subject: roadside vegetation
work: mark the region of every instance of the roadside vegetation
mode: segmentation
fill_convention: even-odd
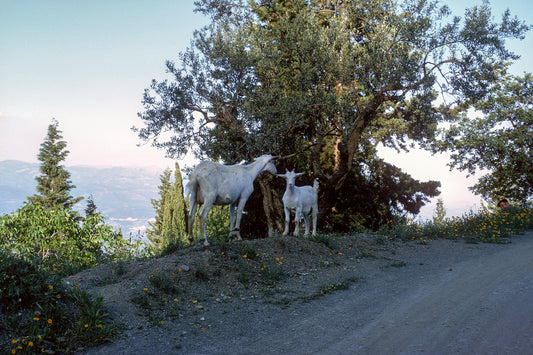
[[[68,285],[63,279],[82,270],[104,263],[131,259],[142,255],[141,243],[129,241],[123,238],[122,233],[106,223],[90,196],[84,216],[71,208],[83,197],[72,197],[69,192],[75,187],[70,180],[70,174],[60,163],[68,154],[56,120],[48,128],[48,133],[40,149],[39,155],[41,175],[37,176],[37,194],[31,196],[18,210],[0,217],[0,348],[8,353],[68,353],[109,340],[117,333],[118,326],[109,321],[103,309],[103,297],[82,291],[78,285]]]
[[[457,240],[462,240],[472,243],[482,242],[495,243],[508,243],[513,234],[519,234],[525,230],[529,230],[533,229],[533,208],[523,207],[525,208],[516,208],[509,212],[502,211],[495,212],[488,209],[484,209],[478,212],[471,211],[460,217],[445,218],[439,221],[414,222],[406,223],[404,219],[397,221],[391,221],[386,225],[380,228],[379,233],[391,237],[399,238],[403,240],[416,240],[420,242],[424,242],[429,239],[443,238]]]
[[[92,248],[90,254],[81,253],[71,246],[57,244],[46,247],[46,241],[66,230],[66,226],[56,225],[55,230],[42,218],[36,220],[31,230],[19,229],[24,236],[38,235],[40,239],[26,239],[28,245],[18,244],[18,250],[1,251],[0,274],[1,346],[13,353],[57,352],[66,353],[111,340],[118,332],[120,325],[109,320],[103,309],[103,297],[83,292],[76,284],[68,285],[61,280],[78,271],[104,263],[114,263],[119,266],[125,261],[145,258],[149,255],[139,252],[138,246],[122,244],[116,249],[110,244],[103,248]],[[430,221],[419,223],[406,222],[402,219],[389,223],[373,234],[378,238],[385,238],[426,243],[431,239],[442,238],[472,242],[508,243],[513,235],[533,229],[533,208],[518,208],[511,213],[489,211],[471,212],[461,217],[444,218],[440,221]],[[255,274],[251,267],[256,265],[261,280],[273,285],[285,278],[283,260],[274,260],[267,264],[253,249],[240,251],[240,281],[244,286]],[[176,281],[156,272],[150,279],[151,286],[163,292],[150,293],[149,289],[134,300],[141,308],[157,314],[153,308],[163,302],[159,299],[169,291],[175,291]],[[6,237],[8,229],[13,235],[13,222],[21,226],[26,214],[20,213],[13,215],[0,217],[0,232]],[[320,234],[309,239],[332,249],[335,234]],[[74,237],[84,229],[72,224],[64,235]],[[35,244],[55,257],[39,258]],[[341,288],[332,284],[317,292],[316,296]],[[194,273],[193,278],[200,282],[208,275],[200,269]],[[175,313],[180,311],[180,302],[174,300]],[[218,241],[218,248],[224,249],[224,241]],[[156,257],[169,252],[161,249],[161,254],[151,254]],[[78,240],[77,245],[83,245],[83,240]],[[0,247],[6,250],[7,245],[3,243]],[[68,257],[67,251],[74,253]],[[196,295],[199,300],[203,295]]]

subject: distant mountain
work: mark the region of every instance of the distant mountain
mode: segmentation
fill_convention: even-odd
[[[92,194],[94,202],[108,223],[122,229],[124,235],[141,230],[148,226],[148,220],[154,217],[155,213],[150,200],[158,197],[158,187],[162,170],[158,168],[69,166],[67,170],[71,173],[71,181],[77,187],[70,192],[73,197],[81,196],[88,197]],[[10,213],[22,206],[27,197],[36,193],[36,182],[35,177],[40,174],[39,169],[39,164],[10,160],[0,162],[0,214]],[[75,210],[82,211],[86,208],[86,199],[75,205]]]

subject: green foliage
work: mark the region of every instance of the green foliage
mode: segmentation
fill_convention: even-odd
[[[87,217],[92,216],[97,214],[98,213],[97,210],[98,209],[95,203],[92,195],[91,194],[87,200],[87,205],[85,211],[86,218]]]
[[[428,239],[442,238],[458,240],[462,240],[473,243],[478,242],[501,243],[507,243],[512,236],[525,230],[529,230],[533,229],[533,209],[525,207],[526,208],[518,208],[507,211],[493,212],[486,209],[477,213],[471,212],[467,213],[461,217],[445,218],[442,222],[438,223],[431,221],[420,223],[401,221],[391,222],[387,225],[382,227],[379,232],[382,235],[398,238],[404,240],[414,240],[420,243],[424,243]]]
[[[150,227],[147,231],[147,237],[158,253],[164,254],[185,246],[189,243],[187,233],[186,222],[188,211],[188,204],[183,195],[183,188],[181,172],[177,163],[176,163],[174,175],[174,179],[171,178],[172,172],[170,169],[166,169],[160,176],[159,195],[159,199],[152,199],[152,204],[156,212],[155,221],[150,223]],[[227,241],[229,232],[229,210],[228,206],[213,206],[206,222],[206,231],[212,241],[219,242],[223,242]],[[199,235],[199,223],[195,224],[194,235]],[[198,221],[199,217],[194,219]]]
[[[287,272],[283,269],[281,265],[277,264],[266,264],[261,267],[260,272],[261,277],[268,283],[271,282],[276,282],[280,281],[284,279],[288,276]]]
[[[82,221],[73,213],[62,208],[47,208],[39,204],[27,203],[12,214],[0,217],[0,248],[10,253],[24,257],[38,259],[46,268],[55,269],[58,273],[70,274],[79,270],[101,262],[118,259],[132,251],[135,246],[123,239],[121,234],[105,223],[102,215],[98,214],[89,215]]]
[[[439,194],[438,188],[441,184],[435,181],[423,182],[416,180],[396,167],[379,159],[374,159],[369,161],[361,162],[361,166],[354,168],[355,172],[348,176],[342,194],[336,198],[336,207],[327,217],[324,222],[330,230],[338,233],[360,231],[365,229],[378,230],[380,226],[395,218],[399,218],[408,214],[416,215],[430,198]]]
[[[187,230],[186,226],[187,206],[183,194],[183,189],[180,169],[178,163],[176,163],[174,177],[174,182],[172,182],[171,175],[172,173],[170,169],[166,169],[160,177],[161,184],[159,187],[159,194],[160,198],[158,200],[152,199],[152,204],[156,212],[155,221],[150,223],[151,228],[147,232],[147,237],[157,250],[170,250],[183,245],[187,242]]]
[[[433,223],[435,224],[439,224],[443,223],[446,215],[446,210],[444,206],[444,203],[441,197],[437,201],[435,210],[433,218]]]
[[[193,46],[180,55],[181,63],[167,62],[167,69],[174,79],[160,82],[154,80],[143,96],[144,111],[138,114],[145,126],[137,130],[139,137],[177,157],[193,149],[200,156],[231,163],[257,156],[264,152],[294,157],[284,164],[299,166],[321,179],[321,217],[334,208],[344,214],[353,213],[358,225],[362,216],[344,207],[362,202],[372,215],[363,223],[367,226],[383,224],[390,214],[416,211],[437,191],[434,182],[419,183],[415,190],[405,175],[388,202],[384,195],[377,204],[369,203],[375,193],[387,195],[387,187],[377,184],[371,189],[348,185],[353,173],[362,181],[370,175],[397,174],[384,167],[381,171],[374,155],[377,144],[408,150],[407,138],[424,145],[434,139],[435,129],[457,105],[467,106],[486,97],[509,61],[518,58],[505,48],[505,39],[522,37],[529,27],[506,13],[499,24],[494,22],[488,3],[469,9],[463,18],[451,17],[448,7],[439,8],[435,2],[404,1],[396,3],[382,0],[337,2],[333,5],[330,1],[224,1],[202,0],[197,2],[198,10],[211,18],[213,23],[194,34]],[[354,189],[358,196],[348,201]]]
[[[211,241],[218,243],[223,243],[229,241],[229,226],[230,222],[229,213],[229,206],[225,205],[226,206],[213,206],[206,221],[206,232],[209,236]],[[195,220],[199,221],[199,217]]]
[[[443,138],[438,145],[439,149],[452,151],[450,167],[466,170],[471,174],[477,171],[488,171],[471,189],[474,193],[482,195],[485,200],[497,200],[504,197],[518,201],[525,202],[533,193],[533,137],[531,133],[533,129],[533,75],[528,73],[521,77],[506,77],[490,94],[486,99],[476,102],[474,106],[478,113],[483,113],[482,117],[472,118],[470,113],[462,112],[449,128],[443,130]]]
[[[179,282],[179,277],[172,275],[172,276],[167,273],[159,271],[151,275],[149,279],[150,284],[157,289],[162,291],[168,294],[178,294],[183,291],[180,287]]]
[[[70,211],[73,204],[79,202],[83,197],[72,198],[69,191],[75,187],[70,180],[70,173],[59,163],[65,160],[69,152],[66,148],[67,143],[61,140],[62,138],[61,132],[58,128],[58,122],[54,120],[54,122],[48,126],[48,133],[39,151],[38,158],[41,163],[40,168],[41,175],[35,177],[38,183],[37,188],[38,194],[29,197],[29,201],[41,204],[46,207],[51,208],[63,208]]]
[[[69,296],[72,300],[78,309],[75,316],[76,319],[72,333],[72,339],[80,344],[92,346],[106,341],[110,341],[118,334],[118,326],[107,321],[108,314],[103,311],[104,305],[102,296],[98,295],[92,295],[76,287],[70,290]]]
[[[319,243],[321,243],[328,248],[333,249],[334,249],[334,244],[333,246],[331,238],[329,234],[317,234],[309,237],[309,240]]]
[[[116,326],[107,322],[106,315],[102,310],[102,298],[93,296],[76,288],[71,288],[64,285],[57,276],[35,263],[0,250],[0,312],[5,316],[0,319],[0,326],[8,330],[9,339],[1,339],[0,346],[5,349],[13,350],[17,353],[68,353],[83,345],[94,345],[111,339],[116,333]]]
[[[170,169],[166,169],[161,175],[160,178],[161,184],[158,186],[160,199],[151,199],[152,206],[154,207],[156,213],[154,222],[149,222],[150,227],[147,231],[147,237],[152,244],[157,248],[162,248],[164,245],[162,237],[162,233],[164,213],[164,208],[166,201],[169,197],[170,193],[172,189],[171,178],[171,173],[172,173]]]

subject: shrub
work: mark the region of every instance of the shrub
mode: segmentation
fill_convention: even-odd
[[[425,238],[435,238],[460,239],[473,243],[479,242],[502,243],[506,243],[512,235],[519,233],[524,230],[533,229],[533,209],[529,208],[517,208],[510,211],[502,211],[494,212],[484,209],[479,212],[475,212],[471,211],[460,217],[447,218],[437,223],[431,221],[424,223],[397,223],[391,222],[381,228],[379,232],[382,235],[386,235],[404,240],[425,240]]]
[[[81,345],[92,345],[111,339],[116,333],[116,327],[105,322],[106,314],[102,312],[102,300],[76,288],[70,288],[63,284],[58,277],[51,272],[42,268],[37,263],[0,251],[0,312],[4,314],[0,328],[9,329],[8,337],[0,340],[1,348],[14,350],[18,353],[32,353],[36,352],[59,353],[66,353],[71,352]]]
[[[39,204],[27,203],[11,215],[0,216],[0,248],[12,254],[30,258],[37,258],[43,266],[64,274],[70,274],[99,262],[118,260],[131,252],[135,246],[122,238],[122,234],[103,222],[103,217],[99,214],[91,215],[84,219],[80,219],[77,215],[65,209],[59,208],[47,208]]]

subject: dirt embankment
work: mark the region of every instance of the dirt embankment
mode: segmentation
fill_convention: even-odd
[[[492,353],[505,354],[529,353],[533,345],[533,231],[521,236],[513,237],[511,244],[471,244],[448,240],[397,242],[370,235],[361,235],[330,238],[320,243],[294,238],[276,238],[246,241],[219,246],[189,248],[158,259],[125,264],[101,266],[71,277],[70,281],[103,295],[111,317],[125,327],[115,342],[82,351],[86,354],[265,354],[283,353],[298,354],[376,354],[450,354]]]

